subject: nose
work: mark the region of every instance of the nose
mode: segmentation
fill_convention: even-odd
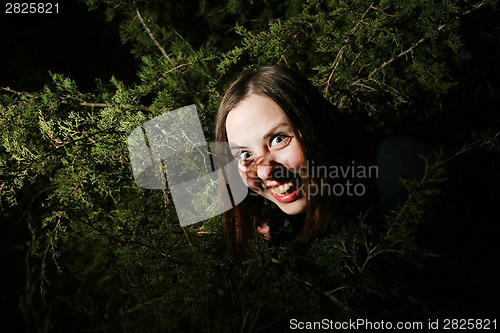
[[[256,165],[257,173],[258,178],[265,181],[272,177],[271,176],[273,172],[274,167],[272,164],[268,163],[260,163]]]
[[[255,165],[257,177],[265,181],[273,177],[277,167],[279,163],[278,163],[273,155],[275,155],[271,152],[268,152],[267,155],[256,161],[256,165]]]

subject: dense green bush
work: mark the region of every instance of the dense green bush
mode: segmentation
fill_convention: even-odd
[[[354,231],[343,231],[315,242],[309,247],[271,246],[259,238],[251,244],[249,260],[238,265],[229,253],[220,216],[183,229],[179,225],[169,190],[142,190],[134,182],[128,155],[127,138],[133,129],[163,112],[195,103],[207,138],[213,138],[214,116],[225,87],[239,71],[267,64],[288,66],[305,74],[330,101],[372,133],[398,133],[407,128],[412,136],[450,111],[444,105],[460,79],[458,68],[468,60],[462,34],[465,17],[494,10],[485,0],[474,5],[465,1],[271,1],[160,1],[86,0],[90,9],[105,11],[109,19],[120,22],[120,34],[141,64],[135,83],[128,85],[114,78],[109,82],[97,82],[93,92],[82,92],[71,78],[56,73],[41,92],[20,92],[4,88],[1,97],[0,137],[2,224],[19,219],[31,234],[26,249],[26,288],[19,303],[27,326],[31,331],[76,330],[121,331],[286,331],[290,318],[308,321],[324,319],[345,320],[364,317],[388,320],[426,318],[457,314],[426,302],[425,292],[411,284],[433,258],[440,255],[421,235],[429,232],[428,205],[445,179],[445,166],[452,158],[473,151],[498,152],[498,123],[459,133],[450,148],[428,160],[424,178],[407,181],[409,199],[376,226],[370,224],[371,211],[361,212]],[[442,137],[438,131],[420,137]]]

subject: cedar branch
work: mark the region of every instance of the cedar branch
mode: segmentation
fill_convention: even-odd
[[[172,63],[171,59],[170,58],[167,54],[164,48],[162,47],[154,36],[152,32],[146,24],[138,8],[136,8],[137,17],[138,17],[141,22],[142,25],[154,43],[160,51],[165,58],[171,63]]]
[[[330,84],[331,80],[336,69],[342,60],[345,49],[349,46],[349,43],[352,37],[357,31],[361,23],[363,23],[365,17],[371,9],[376,8],[374,7],[373,6],[373,1],[362,15],[360,19],[357,23],[351,30],[345,40],[345,44],[342,47],[337,54],[333,63],[332,64],[332,69],[330,73],[326,83],[325,94],[324,93],[325,99],[328,95],[329,89],[331,85]]]

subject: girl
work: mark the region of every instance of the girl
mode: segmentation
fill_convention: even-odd
[[[355,139],[362,137],[354,132],[354,128],[307,80],[284,68],[269,65],[256,71],[242,73],[224,94],[216,119],[216,142],[229,142],[230,154],[239,161],[239,173],[250,192],[246,199],[236,207],[224,214],[231,245],[237,255],[244,256],[244,248],[257,230],[267,238],[272,238],[269,223],[263,215],[263,200],[267,199],[277,205],[285,214],[295,216],[296,230],[295,241],[307,242],[326,230],[334,221],[348,218],[353,207],[343,196],[331,195],[332,186],[339,182],[339,178],[331,179],[325,166],[350,166],[364,151]],[[314,169],[324,171],[314,173]]]
[[[357,129],[353,122],[349,121],[304,78],[285,68],[269,65],[258,70],[244,73],[237,78],[224,95],[216,118],[216,142],[229,142],[230,154],[239,161],[238,172],[249,189],[249,194],[244,201],[233,209],[224,213],[231,246],[238,256],[244,257],[244,248],[256,231],[272,240],[278,238],[273,231],[269,214],[264,214],[264,199],[268,200],[281,209],[294,224],[293,241],[308,242],[320,234],[342,226],[351,226],[356,216],[371,209],[376,219],[408,198],[406,190],[400,183],[400,178],[419,178],[423,175],[424,163],[419,154],[429,155],[433,152],[432,148],[407,137],[395,136],[380,140]]]

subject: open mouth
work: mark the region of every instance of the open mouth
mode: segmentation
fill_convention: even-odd
[[[297,189],[298,183],[298,179],[292,179],[284,183],[276,184],[275,186],[271,186],[267,187],[271,195],[278,201],[282,203],[287,203],[292,202],[296,200],[300,197],[298,187]]]
[[[295,187],[293,181],[289,181],[289,182],[282,184],[278,186],[272,187],[269,188],[270,192],[271,192],[276,195],[280,196],[284,196],[293,192]]]

